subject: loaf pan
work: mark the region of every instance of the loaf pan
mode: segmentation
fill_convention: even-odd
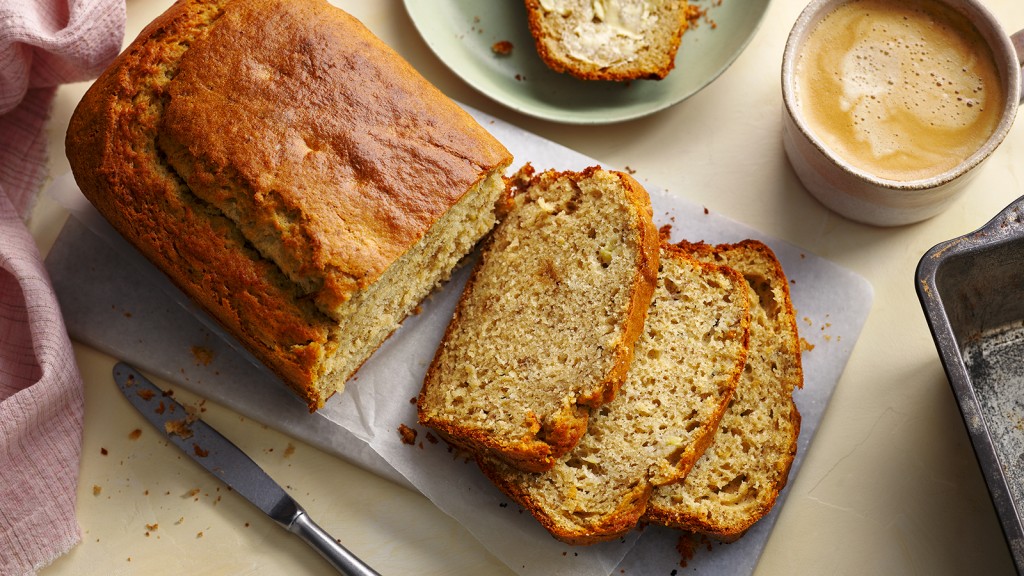
[[[1020,512],[1024,506],[1024,200],[1022,196],[978,231],[936,245],[923,256],[916,271],[916,289],[940,357],[962,415],[1018,572],[1024,574],[1024,529]]]

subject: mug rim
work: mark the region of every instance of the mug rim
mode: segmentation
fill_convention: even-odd
[[[800,50],[813,28],[826,16],[841,5],[859,0],[812,0],[801,12],[790,31],[783,53],[782,76],[783,104],[794,125],[807,140],[837,168],[851,176],[881,188],[903,191],[925,191],[943,186],[958,179],[972,171],[992,154],[1008,134],[1013,125],[1021,99],[1021,65],[1010,37],[992,13],[979,0],[918,0],[924,2],[938,2],[963,14],[956,5],[967,6],[974,14],[965,16],[986,42],[999,71],[1004,90],[1004,100],[999,121],[990,137],[969,156],[949,170],[927,178],[903,181],[883,178],[854,166],[827,147],[806,124],[804,117],[797,109],[794,90],[796,64]],[[979,17],[989,30],[982,29],[978,24]]]

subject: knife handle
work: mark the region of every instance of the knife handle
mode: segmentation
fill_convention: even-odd
[[[343,575],[348,576],[380,576],[380,575],[345,548],[312,520],[301,508],[287,528],[312,547]]]

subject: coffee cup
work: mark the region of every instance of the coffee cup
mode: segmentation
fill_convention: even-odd
[[[1007,136],[1022,98],[1022,66],[1024,62],[1024,29],[1009,37],[991,13],[977,0],[814,0],[801,12],[788,38],[782,63],[783,143],[791,166],[808,191],[828,208],[852,220],[880,226],[896,226],[922,221],[944,211],[964,190],[964,185]]]

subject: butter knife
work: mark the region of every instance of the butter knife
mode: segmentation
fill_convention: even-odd
[[[312,547],[343,575],[350,576],[380,576],[340,544],[312,520],[302,507],[250,458],[242,450],[163,391],[126,363],[118,362],[113,369],[113,377],[118,387],[133,406],[169,441],[288,531],[296,535]]]

